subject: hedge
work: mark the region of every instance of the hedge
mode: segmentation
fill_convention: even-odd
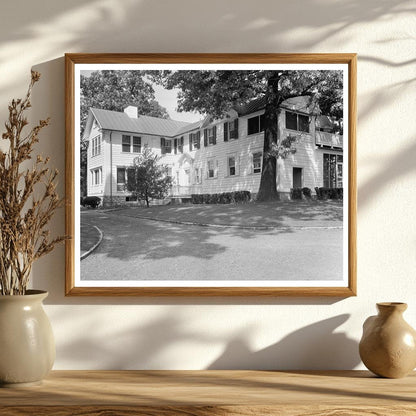
[[[211,194],[191,194],[191,203],[196,204],[221,204],[240,203],[249,202],[251,199],[251,193],[248,191],[236,191],[232,192],[228,192]]]
[[[84,207],[88,206],[89,207],[95,208],[99,206],[101,202],[101,200],[99,197],[93,196],[88,196],[81,198],[81,205]]]
[[[318,200],[325,200],[329,199],[338,200],[342,200],[343,198],[343,188],[337,188],[315,187],[315,189],[317,196]]]

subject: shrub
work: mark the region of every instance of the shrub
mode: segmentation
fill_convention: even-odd
[[[101,201],[101,200],[99,197],[95,196],[88,196],[83,198],[81,203],[83,207],[87,207],[96,208],[100,205]]]
[[[308,199],[311,199],[312,195],[311,193],[311,189],[307,187],[303,187],[302,190],[303,195]]]
[[[329,188],[323,187],[317,188],[316,186],[315,190],[317,194],[317,198],[320,200],[325,200],[329,199],[336,200],[342,200],[343,198],[343,188]]]
[[[302,199],[302,189],[300,188],[291,188],[290,191],[290,198],[293,200],[298,200]]]
[[[203,195],[201,194],[192,194],[191,197],[191,203],[194,204],[202,204],[203,202]]]
[[[219,204],[242,203],[249,202],[251,199],[251,193],[248,191],[236,191],[232,192],[228,192],[209,194],[191,194],[191,203],[196,204]]]

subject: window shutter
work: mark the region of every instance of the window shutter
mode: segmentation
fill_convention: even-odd
[[[200,149],[200,138],[201,132],[199,131],[196,133],[197,137],[197,143],[196,148],[199,149]]]
[[[216,126],[213,126],[213,143],[215,146],[216,142]]]
[[[238,139],[238,119],[237,117],[234,121],[235,138],[236,139]]]
[[[165,139],[163,138],[161,138],[161,154],[165,154]]]
[[[179,147],[180,153],[183,153],[184,142],[184,138],[183,135],[180,139],[180,143]]]
[[[224,122],[224,142],[227,142],[228,140],[228,127],[229,123],[228,122]]]
[[[219,163],[218,165],[218,160],[216,160],[215,163],[214,173],[214,177],[217,178],[218,176],[218,169]]]
[[[193,135],[191,132],[189,135],[189,151],[192,151],[193,150],[192,145]]]
[[[204,146],[207,147],[208,145],[208,129],[204,129]]]

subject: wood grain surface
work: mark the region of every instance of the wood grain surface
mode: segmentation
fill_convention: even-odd
[[[350,416],[362,415],[389,416],[399,416],[416,415],[416,374],[402,379],[386,379],[378,378],[365,371],[286,372],[268,371],[53,371],[41,386],[17,389],[0,389],[0,415],[14,416],[19,415],[76,415],[109,416],[113,415],[208,416],[214,415],[257,416],[263,415]]]

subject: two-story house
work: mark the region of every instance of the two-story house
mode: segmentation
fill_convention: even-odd
[[[125,203],[132,200],[132,196],[126,191],[127,171],[144,146],[148,146],[155,153],[161,156],[160,162],[167,166],[167,173],[175,179],[170,198],[188,197],[192,194],[217,193],[241,190],[250,191],[253,196],[258,192],[262,169],[264,130],[263,122],[264,100],[258,99],[246,105],[231,110],[225,119],[213,120],[209,117],[195,123],[190,123],[139,115],[136,107],[130,106],[120,112],[90,108],[83,139],[88,141],[87,169],[88,195],[102,197],[104,205]],[[278,160],[277,169],[277,190],[283,197],[288,197],[291,188],[342,187],[343,173],[343,148],[342,125],[321,114],[316,104],[311,104],[309,97],[296,97],[283,102],[278,111],[279,140],[291,135],[296,137],[296,152]]]

